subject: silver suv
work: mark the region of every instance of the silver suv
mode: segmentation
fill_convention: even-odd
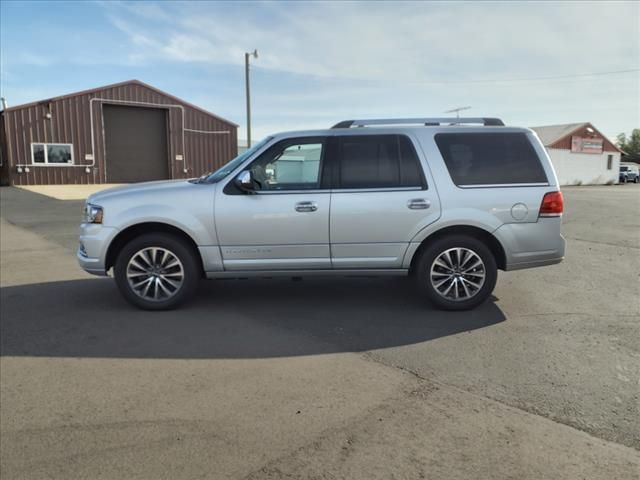
[[[506,271],[555,264],[563,260],[565,243],[561,235],[562,195],[549,157],[533,130],[505,126],[498,118],[424,118],[344,121],[327,130],[288,132],[268,137],[215,172],[196,179],[147,183],[105,190],[87,198],[77,257],[82,267],[91,274],[104,275],[111,269],[124,298],[140,308],[158,310],[176,307],[193,293],[201,278],[331,275],[412,275],[421,293],[437,306],[451,311],[475,308],[491,294],[496,282],[498,269]]]

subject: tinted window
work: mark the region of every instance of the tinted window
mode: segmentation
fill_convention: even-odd
[[[436,135],[436,142],[455,185],[481,185],[504,184],[540,183],[547,183],[547,179],[539,159],[533,147],[524,133],[445,133]]]
[[[367,136],[345,136],[340,139],[339,184],[341,188],[383,188],[406,187],[420,187],[424,184],[418,159],[415,151],[408,138],[397,135],[369,135]]]
[[[33,163],[45,163],[45,148],[43,144],[34,144],[32,148],[33,148]]]
[[[257,181],[260,190],[284,190],[315,189],[320,188],[320,170],[324,144],[323,139],[293,139],[278,143],[263,154],[251,164],[250,168],[253,178]]]
[[[71,163],[71,145],[48,145],[47,150],[47,159],[48,163]]]
[[[417,155],[413,146],[408,138],[403,136],[398,136],[400,154],[401,170],[401,186],[421,186],[427,183],[423,179],[422,169],[419,162]]]

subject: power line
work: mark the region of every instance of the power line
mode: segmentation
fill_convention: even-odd
[[[564,79],[585,77],[602,76],[619,74],[636,72],[640,72],[640,69],[629,69],[625,70],[622,70],[573,74],[566,75],[548,76],[513,79],[507,79],[503,80],[497,79],[470,80],[456,81],[439,81],[433,83],[497,83],[512,82],[535,81],[547,80]],[[424,82],[428,84],[432,82]]]

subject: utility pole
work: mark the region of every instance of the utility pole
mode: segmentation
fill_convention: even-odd
[[[257,49],[254,49],[254,51],[249,53],[245,52],[245,77],[246,99],[247,130],[247,148],[251,148],[251,118],[250,95],[250,82],[249,65],[249,61],[250,55],[257,59],[258,55]]]

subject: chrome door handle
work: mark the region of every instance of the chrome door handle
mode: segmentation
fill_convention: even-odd
[[[295,204],[295,210],[299,212],[313,212],[317,211],[318,207],[316,202],[310,201],[302,201]]]
[[[410,209],[425,209],[429,208],[431,204],[428,200],[420,198],[415,198],[417,199],[412,199],[407,202],[407,207]]]

